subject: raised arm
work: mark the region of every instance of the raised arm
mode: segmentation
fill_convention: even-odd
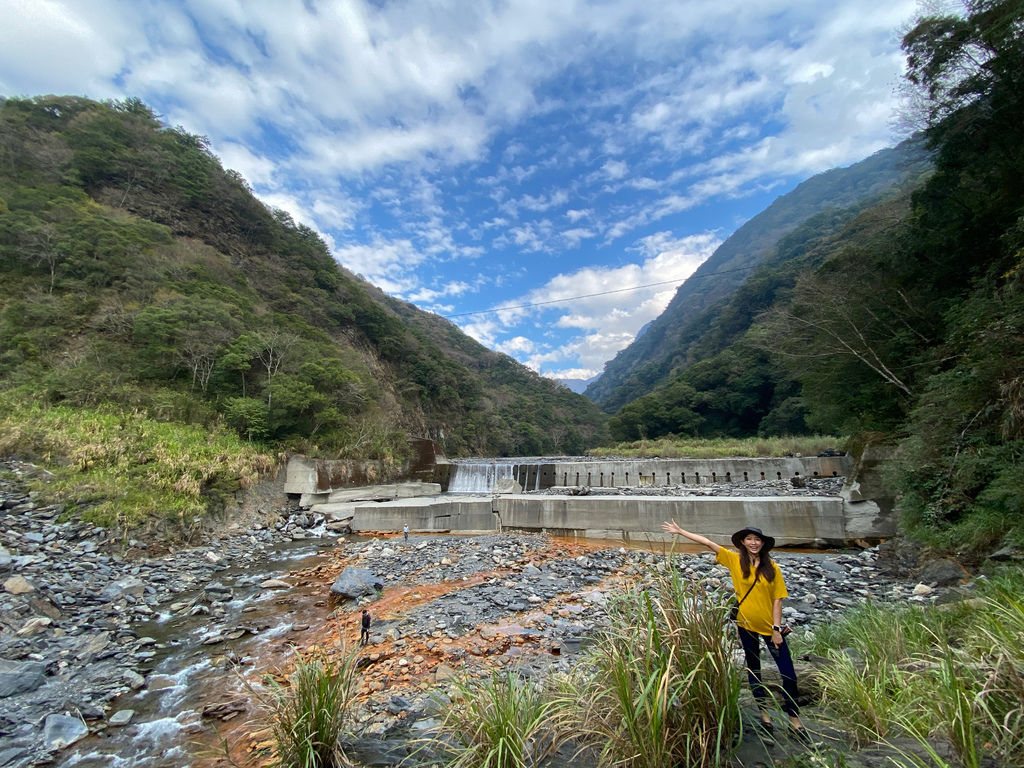
[[[701,535],[689,532],[678,525],[674,519],[668,522],[664,522],[662,525],[663,530],[667,533],[683,536],[696,543],[706,546],[717,554],[721,547],[720,545]]]

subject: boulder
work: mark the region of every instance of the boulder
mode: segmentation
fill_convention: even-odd
[[[88,726],[79,718],[61,714],[51,714],[46,717],[44,726],[43,737],[46,747],[50,749],[61,749],[85,737],[89,731]]]
[[[34,690],[42,686],[45,681],[45,674],[46,664],[38,662],[31,662],[0,659],[0,698]]]
[[[940,558],[926,563],[919,572],[918,578],[921,582],[938,586],[948,586],[966,581],[971,577],[960,564],[950,558]]]
[[[492,492],[498,494],[521,494],[523,491],[522,486],[512,478],[500,478],[495,481]]]
[[[374,595],[378,591],[383,589],[383,582],[372,573],[369,569],[352,567],[347,567],[342,572],[331,587],[330,592],[343,598],[354,599],[366,595]]]

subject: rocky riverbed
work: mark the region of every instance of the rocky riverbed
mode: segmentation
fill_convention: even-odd
[[[285,664],[295,651],[353,649],[358,642],[358,611],[366,606],[373,615],[369,645],[360,652],[360,685],[353,755],[365,764],[390,764],[409,753],[409,740],[433,724],[431,691],[455,675],[481,675],[513,663],[525,676],[569,668],[606,620],[608,601],[667,565],[664,553],[518,534],[383,537],[365,541],[325,538],[324,522],[298,510],[282,509],[260,522],[192,549],[157,554],[140,541],[125,541],[54,506],[37,504],[19,480],[39,469],[17,462],[4,462],[0,473],[0,768],[38,764],[120,765],[128,742],[138,751],[152,730],[169,731],[170,741],[153,740],[152,755],[133,752],[132,765],[180,765],[188,762],[188,742],[225,743],[232,759],[257,763],[267,735],[252,724],[256,711],[251,692],[265,673]],[[784,618],[796,627],[813,627],[867,598],[932,601],[942,590],[895,573],[890,556],[877,549],[846,553],[776,553],[790,591]],[[357,599],[330,599],[329,588],[346,568],[368,568],[384,589]],[[709,554],[688,554],[679,561],[685,575],[717,587],[728,577]]]

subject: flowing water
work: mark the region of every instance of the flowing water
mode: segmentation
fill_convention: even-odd
[[[522,459],[517,461],[453,461],[453,470],[449,481],[448,492],[459,494],[484,494],[492,492],[499,480],[508,479],[516,480],[525,490],[539,490],[540,484],[539,459]]]
[[[289,590],[260,589],[259,583],[272,578],[288,578],[286,574],[323,562],[322,549],[335,545],[332,539],[308,539],[279,546],[254,568],[224,570],[217,575],[217,580],[232,587],[232,600],[216,604],[224,610],[224,616],[161,614],[153,621],[134,628],[140,637],[152,637],[157,654],[143,690],[126,694],[115,701],[110,713],[125,709],[136,711],[130,725],[108,728],[105,735],[89,737],[62,754],[63,765],[84,768],[177,768],[196,764],[197,756],[214,753],[218,745],[202,715],[203,706],[229,703],[235,693],[245,699],[244,673],[257,665],[262,670],[291,654],[289,640],[309,628],[321,627],[330,610],[322,583],[297,583]],[[177,596],[175,601],[187,602],[201,596],[201,591]],[[245,720],[251,712],[238,715]]]

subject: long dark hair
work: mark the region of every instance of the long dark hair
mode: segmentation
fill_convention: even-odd
[[[759,563],[757,571],[767,582],[772,582],[775,575],[775,570],[769,551],[762,550],[759,556]],[[740,563],[744,579],[749,578],[751,569],[751,560],[749,552],[741,541],[741,546],[739,547]]]

